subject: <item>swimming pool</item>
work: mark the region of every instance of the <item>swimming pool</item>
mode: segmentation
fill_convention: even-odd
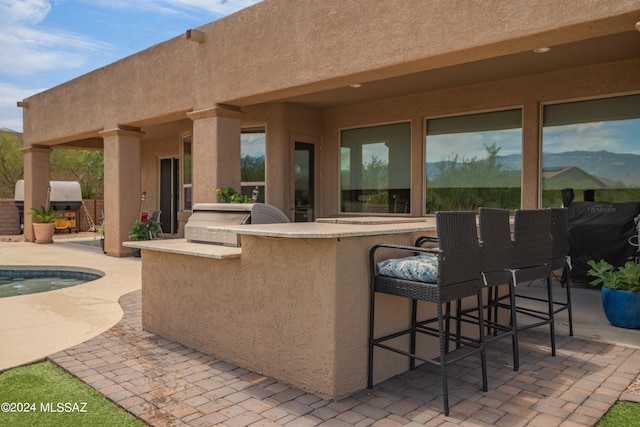
[[[0,298],[45,292],[74,286],[98,279],[104,276],[104,272],[93,269],[77,267],[45,266],[0,266]]]

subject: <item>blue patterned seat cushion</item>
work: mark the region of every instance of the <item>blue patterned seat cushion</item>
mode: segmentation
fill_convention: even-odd
[[[406,257],[395,259],[390,259],[378,262],[378,274],[385,276],[403,279],[407,280],[433,283],[437,283],[438,265],[438,261],[437,257],[429,255],[417,255],[415,256]]]

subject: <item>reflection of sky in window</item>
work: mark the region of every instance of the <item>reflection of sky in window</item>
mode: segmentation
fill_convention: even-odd
[[[452,155],[457,154],[460,158],[469,159],[475,158],[479,159],[483,159],[487,157],[487,151],[485,147],[489,147],[495,143],[497,147],[500,147],[499,156],[505,156],[515,154],[521,155],[522,149],[522,133],[521,129],[509,129],[503,130],[480,132],[473,132],[454,134],[432,135],[427,137],[427,162],[431,163],[449,159]]]
[[[370,163],[374,156],[379,160],[386,163],[388,162],[389,149],[383,141],[379,143],[375,143],[365,144],[362,147],[362,164]]]
[[[251,157],[265,157],[266,144],[265,133],[248,133],[246,134],[241,134],[241,156],[246,156],[247,155]]]
[[[640,154],[640,119],[598,122],[547,127],[543,131],[543,152],[548,153],[556,153],[574,151],[606,151],[616,153],[623,153]]]

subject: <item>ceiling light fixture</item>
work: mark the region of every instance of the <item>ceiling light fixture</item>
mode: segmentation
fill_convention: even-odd
[[[550,51],[552,49],[548,47],[540,47],[533,49],[534,54],[535,53],[545,53]]]
[[[362,84],[356,83],[352,84],[350,84],[349,87],[352,88],[361,88],[362,86]]]

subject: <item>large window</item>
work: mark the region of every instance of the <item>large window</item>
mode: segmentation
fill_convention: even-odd
[[[409,213],[410,202],[411,164],[411,122],[341,130],[341,212],[384,213]]]
[[[183,201],[183,210],[188,211],[192,209],[192,136],[187,136],[182,139],[182,151],[183,169],[182,179]]]
[[[522,158],[522,115],[520,109],[508,110],[432,119],[427,120],[426,153],[426,213],[433,213],[440,210],[474,210],[481,206],[515,209],[520,206]]]
[[[241,193],[247,196],[251,197],[254,190],[257,189],[258,195],[257,202],[265,202],[265,196],[266,183],[265,174],[266,142],[265,127],[253,127],[251,128],[243,128],[241,131]]]
[[[543,117],[543,207],[559,206],[563,203],[561,189],[573,189],[575,201],[588,200],[618,202],[640,200],[640,94],[549,105],[544,106]]]

